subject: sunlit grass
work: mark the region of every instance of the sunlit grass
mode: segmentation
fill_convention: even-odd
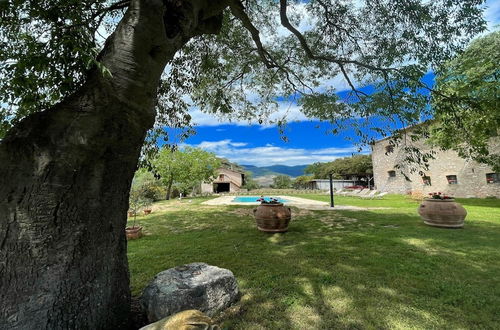
[[[200,204],[204,199],[162,202],[163,210],[139,219],[148,234],[139,240],[129,242],[129,259],[133,294],[137,296],[157,272],[182,264],[199,261],[230,269],[237,277],[243,296],[236,308],[221,317],[222,326],[233,329],[309,329],[392,328],[396,329],[463,328],[500,328],[500,214],[500,200],[460,200],[469,213],[464,229],[448,230],[425,226],[416,213],[418,203],[400,196],[389,196],[383,200],[364,200],[346,197],[335,198],[338,204],[383,208],[363,211],[310,211],[294,209],[289,233],[271,235],[257,231],[251,213],[252,207],[236,206],[205,206]],[[307,198],[328,201],[328,195],[303,195]]]

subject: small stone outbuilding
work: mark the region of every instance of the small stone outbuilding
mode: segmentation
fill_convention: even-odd
[[[233,192],[237,192],[241,190],[244,183],[245,177],[244,173],[234,170],[226,168],[219,168],[217,171],[217,175],[215,179],[211,182],[207,183],[202,183],[201,188],[201,193],[216,193]]]

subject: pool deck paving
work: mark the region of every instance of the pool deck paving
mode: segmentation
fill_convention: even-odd
[[[283,204],[288,206],[292,206],[303,209],[312,210],[360,210],[358,211],[372,209],[374,208],[369,208],[353,206],[343,205],[336,205],[332,208],[327,202],[318,201],[296,197],[290,196],[272,196],[282,199],[289,200]],[[206,201],[200,204],[207,205],[259,205],[261,202],[233,202],[233,199],[239,196],[223,196]]]

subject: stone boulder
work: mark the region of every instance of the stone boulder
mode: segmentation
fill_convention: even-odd
[[[150,284],[144,290],[141,299],[141,304],[145,311],[150,322],[154,322],[181,311],[195,309],[211,316],[227,308],[239,298],[239,292],[236,280],[232,272],[228,270],[202,263],[193,263],[169,269],[157,274]]]

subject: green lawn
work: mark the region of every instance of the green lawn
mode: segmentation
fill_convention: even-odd
[[[137,296],[157,272],[182,264],[199,261],[232,270],[237,277],[243,296],[238,306],[221,317],[222,326],[231,329],[429,329],[500,329],[500,200],[459,199],[468,212],[465,229],[443,229],[424,226],[416,213],[418,203],[400,196],[386,196],[385,200],[363,200],[347,197],[336,197],[336,204],[385,208],[366,211],[308,211],[293,209],[293,217],[288,233],[271,235],[257,231],[251,213],[252,207],[234,206],[216,207],[199,205],[204,199],[161,202],[164,210],[140,219],[148,234],[139,240],[129,242],[129,259],[133,294]],[[329,201],[328,195],[301,195],[300,197]]]

